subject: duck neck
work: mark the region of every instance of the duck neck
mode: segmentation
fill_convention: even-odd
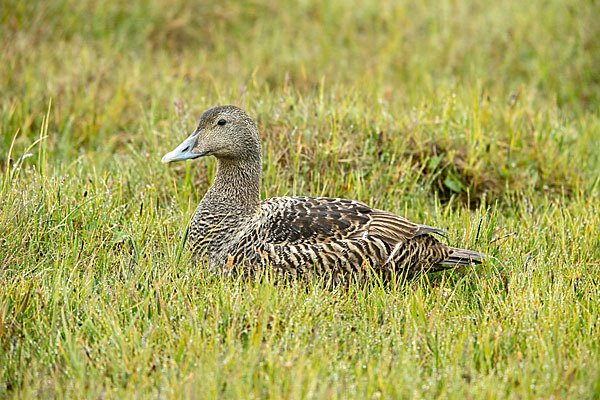
[[[217,159],[217,171],[212,185],[205,195],[201,203],[205,207],[213,209],[217,209],[222,212],[239,212],[251,214],[257,211],[259,207],[262,164],[262,159],[259,154],[258,158],[251,160]]]

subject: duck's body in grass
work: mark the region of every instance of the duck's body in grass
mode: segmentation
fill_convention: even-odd
[[[359,201],[317,197],[282,197],[260,200],[262,157],[258,128],[252,119],[236,106],[219,106],[205,112],[193,134],[174,150],[163,157],[164,163],[212,155],[217,158],[217,172],[213,183],[201,202],[191,222],[189,241],[195,256],[202,257],[211,267],[253,275],[271,269],[275,275],[296,277],[325,276],[341,281],[353,275],[362,275],[371,268],[386,275],[410,276],[417,272],[437,270],[450,266],[480,263],[486,256],[477,252],[451,247],[438,241],[434,234],[446,234],[442,230],[428,226],[417,224],[390,212],[374,209]]]

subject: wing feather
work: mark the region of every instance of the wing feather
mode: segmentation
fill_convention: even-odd
[[[255,232],[262,246],[268,250],[266,258],[271,266],[281,266],[285,269],[294,268],[305,268],[309,260],[313,260],[315,268],[325,268],[338,273],[351,272],[361,268],[365,263],[388,270],[399,270],[405,268],[416,268],[438,266],[442,264],[464,264],[481,260],[479,253],[452,248],[436,239],[432,234],[445,235],[449,233],[437,228],[414,223],[391,212],[371,208],[361,202],[342,199],[314,197],[281,197],[267,199],[262,202]]]
[[[281,197],[264,200],[262,204],[264,220],[262,222],[265,241],[272,243],[286,243],[327,242],[333,240],[352,240],[362,238],[375,237],[387,243],[393,248],[398,242],[403,242],[418,236],[431,233],[448,234],[443,230],[429,226],[417,224],[390,212],[371,208],[362,202],[343,199],[316,197]]]

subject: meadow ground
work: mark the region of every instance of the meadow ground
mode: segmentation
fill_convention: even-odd
[[[417,2],[256,0],[226,2],[5,0],[0,6],[0,398],[169,398],[598,398],[600,394],[600,240],[598,214],[600,207],[600,3],[594,0],[474,2],[449,0]],[[226,103],[237,104],[258,120],[264,146],[264,196],[306,194],[354,198],[452,232],[450,244],[487,252],[488,264],[420,277],[399,286],[373,284],[328,289],[322,282],[306,285],[214,279],[200,267],[191,264],[183,242],[188,221],[215,172],[213,159],[168,166],[160,164],[160,157],[189,134],[203,109]]]

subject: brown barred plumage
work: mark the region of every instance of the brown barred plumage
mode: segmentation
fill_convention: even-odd
[[[483,253],[450,247],[437,240],[433,234],[446,235],[445,231],[429,226],[417,224],[388,211],[374,209],[359,201],[319,197],[283,197],[260,200],[262,157],[258,130],[253,120],[236,106],[219,106],[205,112],[193,134],[174,150],[163,157],[163,163],[212,155],[217,158],[217,171],[214,181],[201,202],[191,222],[189,241],[194,255],[204,259],[214,269],[241,272],[252,275],[271,269],[278,275],[306,278],[315,275],[328,275],[337,280],[344,280],[353,275],[363,276],[371,268],[387,276],[394,273],[409,276],[420,271],[438,270],[445,265],[465,265],[481,262],[485,257]]]

